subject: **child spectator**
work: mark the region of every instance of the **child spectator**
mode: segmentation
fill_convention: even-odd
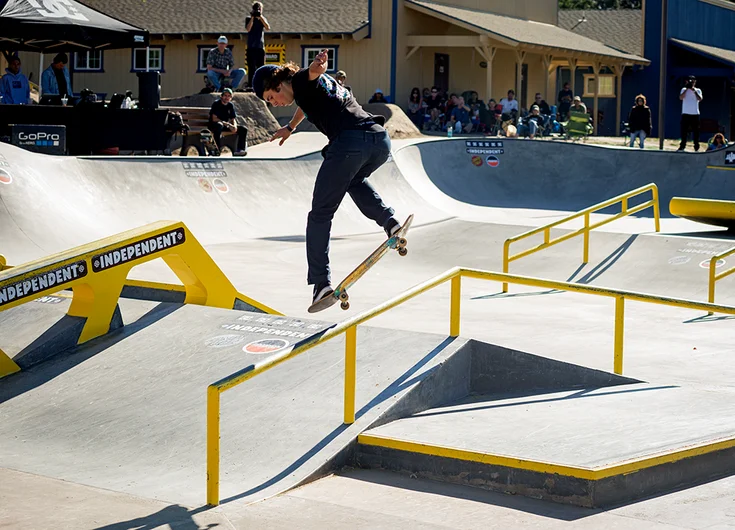
[[[651,135],[652,125],[652,118],[650,108],[646,106],[646,99],[643,94],[639,94],[635,100],[635,104],[632,108],[629,114],[628,120],[630,132],[630,148],[634,147],[635,137],[639,138],[640,149],[644,149],[644,143],[646,138]]]
[[[370,99],[368,103],[388,103],[383,94],[383,92],[379,87],[375,92]]]

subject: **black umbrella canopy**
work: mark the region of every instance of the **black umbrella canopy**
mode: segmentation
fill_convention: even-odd
[[[0,49],[45,52],[50,53],[58,51],[76,51],[92,49],[110,49],[146,46],[149,40],[149,35],[147,31],[133,26],[99,12],[73,0],[0,0]]]

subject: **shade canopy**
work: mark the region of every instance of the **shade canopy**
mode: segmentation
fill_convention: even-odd
[[[147,31],[133,26],[99,12],[73,0],[0,0],[0,49],[7,51],[14,50],[33,51],[51,53],[57,51],[77,51],[95,49],[131,48],[148,45],[149,35]]]

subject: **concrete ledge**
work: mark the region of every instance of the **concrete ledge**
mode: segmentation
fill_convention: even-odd
[[[412,442],[367,434],[361,434],[351,463],[357,467],[387,470],[410,474],[422,478],[436,480],[586,507],[604,507],[631,501],[735,474],[735,438],[714,441],[636,460],[618,463],[594,469],[521,459]]]

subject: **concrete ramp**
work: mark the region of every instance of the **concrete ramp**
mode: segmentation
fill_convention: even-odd
[[[287,348],[329,327],[329,323],[190,305],[162,304],[158,311],[149,312],[133,323],[39,365],[5,378],[0,386],[0,466],[77,483],[193,506],[205,504],[205,475],[206,388],[211,383],[260,360],[279,348]],[[358,334],[356,424],[343,427],[344,339],[330,341],[226,393],[222,398],[221,465],[221,503],[236,501],[252,502],[290,488],[321,469],[325,463],[339,454],[362,431],[466,343],[441,336],[361,327]]]

